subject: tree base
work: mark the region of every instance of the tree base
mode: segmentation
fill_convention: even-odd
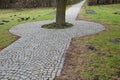
[[[61,26],[60,26],[55,23],[49,23],[51,24],[46,24],[42,26],[42,28],[53,29],[64,29],[69,28],[73,26],[74,25],[70,23],[66,23]]]

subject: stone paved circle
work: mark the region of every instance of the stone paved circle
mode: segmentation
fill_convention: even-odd
[[[69,28],[65,29],[45,29],[41,28],[41,25],[50,23],[54,21],[55,20],[49,21],[32,22],[18,25],[10,29],[10,32],[19,36],[21,36],[21,38],[0,52],[0,80],[54,80],[55,76],[59,76],[64,62],[64,54],[66,49],[68,48],[72,38],[77,37],[88,35],[100,32],[100,31],[104,30],[104,26],[103,26],[100,24],[92,22],[82,21],[76,21],[75,19],[80,9],[84,2],[84,1],[80,3],[72,6],[71,8],[67,10],[66,18],[67,20],[68,21],[74,24],[74,27]]]

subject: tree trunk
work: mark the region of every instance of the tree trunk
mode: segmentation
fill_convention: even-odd
[[[66,5],[67,0],[56,0],[57,4],[56,3],[57,7],[57,11],[56,18],[56,24],[59,26],[63,26],[61,25],[65,24],[65,17]]]

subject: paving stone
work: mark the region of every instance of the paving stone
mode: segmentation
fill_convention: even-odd
[[[84,1],[80,3],[72,6],[71,8],[67,10],[66,16],[67,22],[71,22],[75,26],[70,28],[64,29],[47,29],[41,28],[42,25],[54,22],[55,20],[48,21],[32,22],[21,24],[18,25],[13,27],[9,30],[10,32],[16,35],[20,36],[22,37],[9,46],[1,51],[0,54],[0,80],[5,80],[6,78],[7,77],[12,79],[13,80],[43,80],[46,78],[50,80],[54,80],[54,79],[56,75],[59,76],[64,63],[64,56],[65,50],[67,50],[70,44],[72,38],[77,37],[86,36],[84,35],[89,35],[100,32],[100,31],[104,30],[104,26],[100,24],[92,22],[84,21],[76,21],[76,17],[78,14],[81,6],[83,5]]]

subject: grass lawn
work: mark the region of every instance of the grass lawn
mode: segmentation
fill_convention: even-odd
[[[80,15],[79,14],[79,19],[83,18],[87,20],[98,22],[99,22],[105,25],[106,26],[106,30],[98,34],[91,36],[85,37],[80,39],[76,40],[75,41],[76,44],[87,45],[91,45],[97,48],[98,50],[99,51],[90,52],[90,54],[88,53],[84,54],[79,57],[81,57],[87,61],[85,67],[84,65],[84,69],[81,73],[86,79],[91,77],[91,73],[92,75],[92,77],[96,75],[98,75],[100,78],[100,80],[114,80],[112,79],[116,78],[116,80],[120,79],[120,43],[118,44],[111,43],[110,40],[117,38],[120,38],[120,14],[113,14],[116,12],[120,13],[120,4],[112,4],[114,5],[109,5],[91,6],[87,6],[83,7],[83,8]],[[95,14],[86,14],[86,10],[93,10],[97,13]],[[95,54],[99,52],[100,54]],[[82,39],[82,41],[80,40]]]
[[[5,9],[7,10],[3,9],[0,9],[0,49],[2,49],[10,44],[17,39],[17,36],[14,35],[9,33],[9,31],[8,31],[11,27],[16,25],[19,24],[33,21],[37,21],[44,20],[53,19],[55,17],[54,13],[55,9],[53,8],[38,8],[36,9],[32,8],[34,9],[29,9],[15,10]]]
[[[120,4],[115,4],[111,5],[107,5],[89,6],[85,5],[82,9],[78,17],[78,19],[86,20],[101,23],[106,27],[106,30],[102,32],[98,33],[94,35],[82,37],[83,38],[77,38],[73,39],[69,48],[66,54],[66,58],[65,63],[62,74],[62,78],[64,78],[63,80],[102,80],[120,80],[120,13]],[[86,10],[92,10],[96,12],[96,14],[86,14]],[[113,39],[117,39],[116,38],[118,39],[118,43],[114,42]],[[119,14],[113,14],[117,12]],[[112,42],[113,40],[113,44]]]
[[[81,57],[87,61],[86,64],[86,66],[84,66],[84,70],[81,73],[84,77],[89,78],[91,77],[91,74],[93,74],[92,77],[96,75],[98,75],[100,78],[100,80],[115,80],[113,79],[119,80],[120,78],[120,42],[118,45],[117,43],[115,44],[110,41],[116,38],[119,38],[120,40],[120,14],[115,14],[113,13],[117,13],[115,12],[120,13],[120,4],[114,4],[112,5],[107,5],[91,6],[87,6],[83,7],[83,8],[80,15],[79,14],[79,19],[83,18],[87,20],[98,22],[99,22],[105,25],[106,26],[106,30],[100,33],[95,35],[82,38],[83,39],[81,42],[81,39],[76,40],[75,42],[82,45],[90,45],[94,46],[99,50],[97,51],[91,52],[91,54],[87,53],[80,56]],[[86,10],[93,10],[97,13],[95,14],[86,14]],[[102,53],[100,54],[95,54],[97,53]],[[81,16],[82,14],[82,18]]]

